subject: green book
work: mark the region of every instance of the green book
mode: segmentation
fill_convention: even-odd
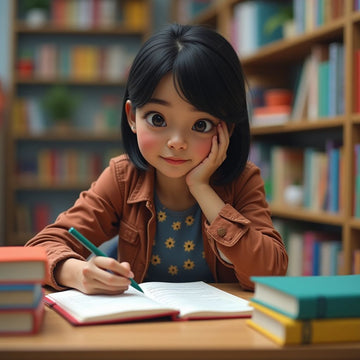
[[[353,317],[360,317],[360,275],[336,275],[332,276],[284,276],[250,277],[255,284],[255,288],[254,297],[250,300],[267,307],[294,319],[336,318]]]

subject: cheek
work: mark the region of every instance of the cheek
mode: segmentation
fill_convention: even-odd
[[[197,141],[193,149],[194,153],[198,155],[201,159],[203,159],[207,157],[211,149],[212,143],[212,138],[208,138],[210,139],[204,139],[200,141]]]
[[[156,136],[148,132],[139,130],[137,133],[137,136],[139,148],[142,153],[145,154],[152,151],[150,149],[154,149],[159,142]]]

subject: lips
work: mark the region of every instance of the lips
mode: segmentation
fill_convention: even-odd
[[[187,160],[182,159],[178,158],[168,157],[162,157],[162,159],[166,161],[168,163],[174,165],[180,165],[186,162]]]

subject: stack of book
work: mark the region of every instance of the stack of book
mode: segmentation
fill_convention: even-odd
[[[255,284],[255,293],[250,303],[254,308],[252,318],[246,321],[249,325],[280,345],[343,342],[360,341],[360,275],[340,275],[334,276],[266,277],[251,277]]]
[[[40,247],[36,247],[30,248],[17,246],[11,247],[0,247],[0,335],[27,334],[37,333],[41,328],[44,316],[44,297],[42,285],[46,278],[48,262],[45,250]]]

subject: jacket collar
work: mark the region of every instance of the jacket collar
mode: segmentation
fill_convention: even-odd
[[[153,167],[151,167],[146,171],[139,171],[137,181],[135,181],[134,187],[130,190],[130,194],[128,198],[127,203],[135,203],[145,201],[153,200],[154,194],[154,186],[155,172]]]

